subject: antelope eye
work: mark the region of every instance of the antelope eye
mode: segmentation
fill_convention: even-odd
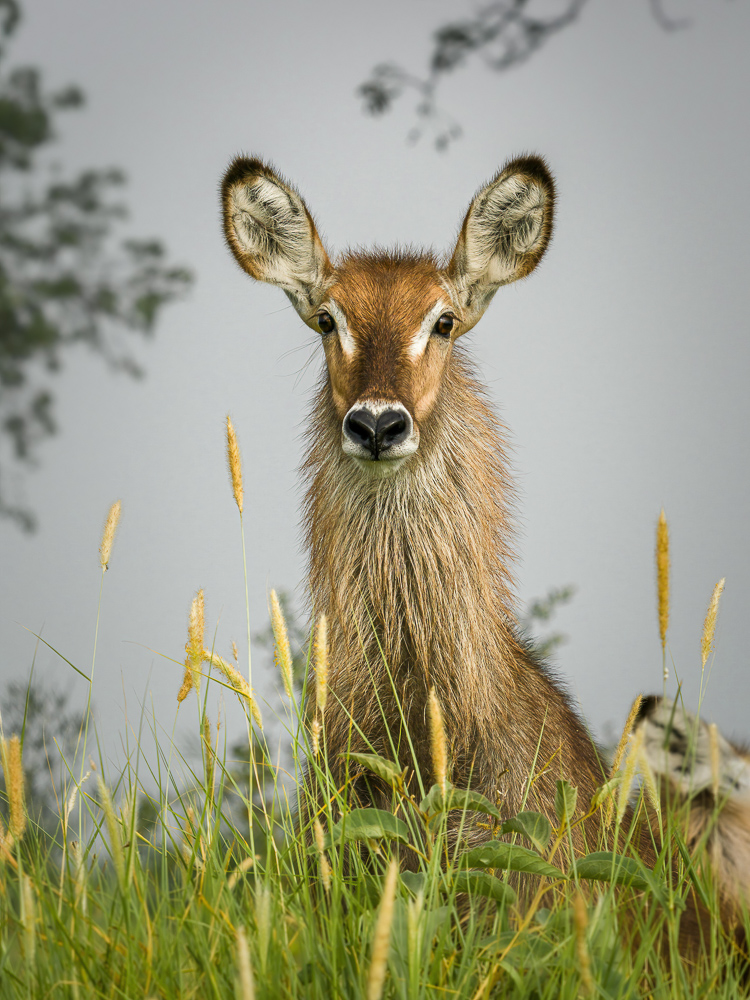
[[[335,322],[332,316],[328,312],[324,311],[317,315],[316,319],[321,333],[326,334],[332,332],[335,328]]]
[[[445,338],[449,337],[454,327],[455,323],[454,317],[449,314],[442,314],[434,325],[433,332],[438,335]]]

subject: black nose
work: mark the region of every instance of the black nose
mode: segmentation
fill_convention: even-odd
[[[396,410],[386,410],[377,417],[368,409],[360,408],[349,413],[344,422],[344,432],[355,443],[367,449],[374,459],[378,459],[380,455],[406,439],[409,432],[408,423],[404,412]]]

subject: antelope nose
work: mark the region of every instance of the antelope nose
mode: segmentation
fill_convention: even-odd
[[[377,419],[368,409],[360,408],[347,414],[343,425],[344,432],[354,443],[365,448],[376,458],[377,448]]]
[[[376,432],[377,453],[382,452],[404,441],[408,434],[407,422],[403,412],[395,410],[389,410],[382,413],[378,418]]]

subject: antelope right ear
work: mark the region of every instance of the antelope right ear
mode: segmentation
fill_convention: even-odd
[[[472,325],[480,318],[497,289],[530,273],[540,261],[551,237],[554,202],[554,181],[545,163],[540,157],[522,157],[506,164],[489,184],[475,196],[466,215],[456,247],[446,272],[452,282],[467,313],[467,321]]]
[[[277,285],[283,289],[302,318],[308,321],[323,297],[333,269],[305,203],[297,191],[285,183],[271,168],[255,158],[237,157],[229,167],[221,186],[224,232],[229,246],[240,266],[255,279]]]

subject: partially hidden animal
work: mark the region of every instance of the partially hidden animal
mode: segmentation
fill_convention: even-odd
[[[587,804],[604,778],[599,751],[559,683],[537,662],[519,635],[513,590],[511,514],[513,495],[502,428],[460,340],[478,323],[498,289],[530,274],[542,259],[552,233],[555,193],[552,175],[541,157],[525,156],[508,162],[472,199],[450,258],[441,262],[430,252],[395,251],[347,252],[332,262],[300,193],[260,159],[236,158],[221,185],[225,239],[238,263],[252,277],[281,287],[305,324],[320,336],[326,363],[306,429],[306,527],[313,606],[328,617],[331,692],[324,717],[328,763],[338,786],[347,784],[346,750],[377,753],[400,762],[429,787],[434,780],[428,721],[428,693],[434,688],[442,705],[453,785],[482,791],[509,817],[521,809],[539,810],[553,820],[557,779],[564,778],[578,788],[579,801]],[[593,850],[602,842],[599,813],[573,829],[572,851]],[[390,808],[392,790],[368,778],[353,790],[361,803]],[[488,838],[487,825],[476,822],[462,832],[469,843]],[[695,919],[687,933],[699,934]]]

